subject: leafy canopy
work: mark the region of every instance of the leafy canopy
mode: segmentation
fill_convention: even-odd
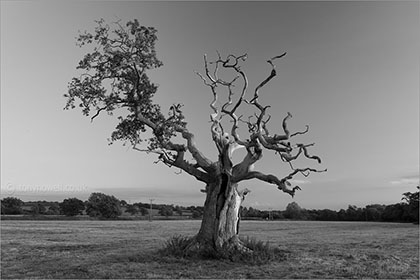
[[[98,216],[104,218],[115,218],[121,215],[122,212],[119,200],[113,196],[100,193],[92,193],[87,201],[87,205],[86,210],[89,215],[93,217],[97,217]]]
[[[91,51],[86,54],[77,67],[81,72],[80,76],[73,78],[69,84],[68,93],[64,95],[67,99],[65,109],[80,107],[84,115],[91,116],[92,120],[104,110],[110,114],[120,108],[127,108],[118,118],[119,123],[111,136],[111,143],[117,140],[127,141],[134,145],[146,140],[141,137],[146,131],[146,125],[153,128],[153,136],[147,140],[149,150],[159,148],[175,134],[175,126],[185,127],[184,116],[177,105],[177,110],[171,110],[168,117],[164,116],[159,105],[154,103],[152,99],[157,90],[157,85],[151,82],[147,74],[149,70],[163,66],[162,62],[156,57],[155,45],[157,40],[157,30],[152,27],[147,27],[140,25],[137,19],[130,21],[124,26],[117,22],[113,23],[113,29],[101,19],[96,22],[97,26],[92,33],[86,31],[78,35],[77,42],[78,47],[91,47]]]
[[[76,198],[67,198],[69,199],[64,199],[62,203],[60,203],[60,207],[62,214],[63,214],[67,216],[75,216],[79,214],[82,214],[82,212],[85,208],[84,202],[83,201]]]
[[[7,197],[1,200],[1,213],[4,214],[21,214],[22,212],[23,201],[18,198],[14,197]]]

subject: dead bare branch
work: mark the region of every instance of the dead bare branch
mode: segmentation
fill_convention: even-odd
[[[299,132],[294,133],[290,135],[290,138],[295,136],[297,135],[301,135],[306,134],[309,130],[309,125],[306,125],[306,127],[305,131]]]
[[[290,189],[291,183],[287,180],[291,180],[296,173],[313,172],[326,172],[328,169],[322,170],[318,170],[311,168],[305,168],[303,169],[297,169],[283,178],[280,179],[274,175],[270,174],[265,174],[261,172],[257,171],[251,171],[245,174],[234,179],[234,182],[239,182],[244,180],[257,179],[264,181],[268,183],[277,185],[278,189],[289,194],[293,197],[296,190],[300,190],[300,186],[296,186]]]
[[[209,62],[206,55],[204,56],[205,72],[206,79],[203,75],[198,74],[205,84],[210,87],[213,95],[213,100],[210,105],[214,113],[210,115],[211,120],[213,123],[211,129],[214,142],[220,141],[224,134],[220,121],[222,117],[221,113],[225,114],[231,117],[233,121],[233,124],[231,130],[231,135],[238,144],[242,145],[246,145],[246,143],[240,140],[238,133],[238,118],[235,113],[243,101],[248,85],[248,81],[245,73],[240,68],[239,62],[246,60],[246,54],[240,56],[228,55],[226,59],[222,59],[220,53],[217,53],[219,58],[215,61]],[[218,77],[218,71],[221,67],[228,69],[232,69],[237,75],[230,81],[224,81]],[[218,93],[216,89],[219,86],[227,88],[228,92],[227,100],[220,108],[217,108],[216,103],[218,99]],[[233,88],[240,77],[241,77],[243,85],[239,96],[235,104],[233,101],[233,97],[235,93]],[[210,64],[215,65],[212,77],[209,66]],[[221,144],[216,143],[217,147]],[[233,106],[230,110],[231,104]]]
[[[321,161],[321,158],[317,156],[314,155],[314,156],[309,155],[308,150],[307,152],[307,147],[313,146],[316,144],[314,143],[310,144],[306,144],[308,145],[301,144],[298,144],[296,145],[299,149],[298,153],[294,156],[291,156],[290,153],[282,153],[281,155],[283,160],[289,162],[290,162],[293,160],[297,159],[302,152],[302,150],[304,154],[307,158],[317,160],[317,161],[320,165]]]

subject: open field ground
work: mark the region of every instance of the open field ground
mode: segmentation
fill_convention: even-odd
[[[419,279],[419,225],[406,224],[341,222],[290,222],[242,221],[241,226],[241,235],[258,238],[282,249],[287,255],[286,260],[260,265],[249,265],[213,260],[190,260],[159,256],[157,252],[168,238],[174,235],[193,235],[199,230],[200,221],[8,221],[1,221],[1,278],[176,278],[308,278],[312,279],[339,278],[389,278],[400,279],[404,278]]]

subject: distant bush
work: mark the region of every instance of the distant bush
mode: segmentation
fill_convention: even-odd
[[[121,215],[122,212],[119,200],[113,196],[102,194],[104,193],[92,193],[89,198],[86,204],[87,204],[86,210],[89,216],[109,219],[110,218],[115,218]]]
[[[304,217],[304,213],[305,213],[301,207],[295,202],[292,202],[288,204],[284,213],[284,217],[288,219],[295,219],[293,220],[299,219],[303,219]]]
[[[62,203],[60,203],[60,211],[63,215],[70,216],[75,216],[79,214],[82,214],[82,212],[85,208],[85,205],[83,201],[76,198],[67,198],[69,199],[64,199]]]
[[[192,218],[196,219],[201,218],[202,218],[203,214],[203,212],[197,209],[196,210],[192,210]]]
[[[126,210],[125,210],[126,212],[132,214],[130,215],[135,215],[139,213],[140,211],[140,209],[135,205],[126,205]]]
[[[141,207],[140,210],[141,215],[144,216],[148,214],[149,212],[145,207]]]
[[[173,214],[173,208],[170,206],[166,205],[164,206],[159,210],[159,214],[163,216],[167,216],[166,217],[174,215]]]
[[[53,203],[55,204],[51,204],[45,214],[48,215],[59,215],[60,213],[60,208],[58,203]]]
[[[46,208],[43,204],[39,203],[37,203],[31,206],[31,210],[30,211],[32,215],[44,215],[46,212]]]

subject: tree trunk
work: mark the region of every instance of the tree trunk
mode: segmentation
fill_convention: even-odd
[[[217,251],[223,248],[227,249],[234,248],[241,249],[243,246],[238,237],[240,214],[239,212],[241,204],[243,200],[243,195],[237,190],[237,184],[232,184],[230,181],[230,176],[224,173],[216,177],[213,183],[208,184],[206,187],[206,191],[207,195],[204,207],[204,212],[201,227],[195,239],[196,245],[214,249]]]
[[[238,184],[232,180],[233,165],[231,159],[232,153],[237,145],[226,137],[214,132],[213,138],[219,151],[219,159],[213,170],[209,174],[211,179],[208,181],[205,189],[206,195],[203,217],[200,230],[186,250],[199,251],[209,249],[219,251],[238,249],[242,251],[250,251],[241,242],[238,235],[239,229],[240,214],[239,212],[241,204],[248,190],[242,191],[238,191]]]

